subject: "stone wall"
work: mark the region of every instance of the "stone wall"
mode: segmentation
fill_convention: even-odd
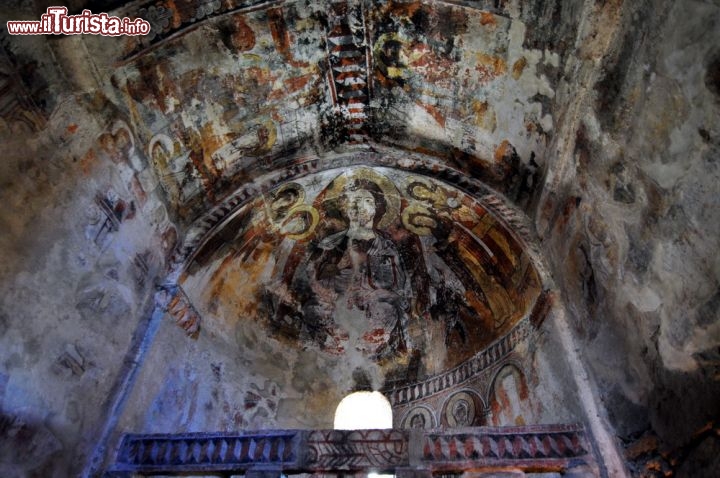
[[[155,178],[133,133],[104,96],[73,91],[43,40],[38,38],[24,49],[10,50],[0,59],[3,88],[0,127],[3,155],[0,165],[0,246],[3,252],[0,269],[0,475],[7,477],[36,476],[53,477],[78,476],[99,439],[135,342],[134,334],[148,318],[157,275],[165,267],[166,253],[173,249],[175,233],[162,202],[155,195]]]
[[[720,102],[718,68],[720,6],[715,2],[685,1],[680,2],[644,1],[613,7],[613,15],[599,13],[587,28],[610,43],[603,57],[594,56],[591,41],[579,45],[575,72],[581,81],[569,87],[582,105],[551,170],[550,181],[536,218],[555,277],[568,303],[572,325],[586,362],[597,381],[599,396],[622,443],[631,444],[628,453],[633,473],[655,476],[674,468],[680,476],[696,476],[693,465],[710,470],[701,461],[717,455],[719,444],[711,429],[718,426],[720,395],[719,365],[720,324],[718,320],[720,269],[717,252],[720,245],[718,213],[720,204],[719,133]],[[582,73],[599,65],[597,75]],[[686,448],[693,443],[702,445],[696,450]]]

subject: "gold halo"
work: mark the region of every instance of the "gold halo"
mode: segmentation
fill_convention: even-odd
[[[298,193],[298,197],[296,201],[288,207],[292,208],[303,203],[305,199],[305,191],[303,187],[299,184],[295,182],[290,182],[284,184],[278,188],[274,190],[269,192],[271,202],[275,200],[281,193],[288,189],[295,189]]]
[[[406,65],[401,67],[394,67],[386,65],[382,60],[381,50],[388,41],[396,41],[400,44],[402,48],[408,48],[408,41],[404,36],[397,32],[383,33],[377,40],[373,46],[374,60],[378,67],[382,70],[384,69],[390,79],[395,79],[399,78],[406,79],[410,77],[410,70]]]
[[[431,235],[435,227],[437,227],[437,221],[432,218],[431,211],[427,208],[418,204],[411,204],[404,209],[402,213],[402,221],[405,228],[414,233],[420,236],[426,236]],[[426,224],[413,222],[417,217],[425,219],[428,221]],[[434,222],[431,226],[430,221]]]
[[[365,179],[372,182],[378,186],[383,194],[384,199],[386,203],[386,210],[383,216],[377,223],[377,228],[384,228],[388,226],[399,216],[401,201],[400,193],[392,182],[385,176],[369,168],[364,167],[351,170],[341,174],[334,179],[326,189],[325,196],[323,201],[329,201],[336,200],[341,196],[348,181],[356,178]]]
[[[417,176],[409,176],[405,181],[405,190],[408,196],[413,200],[422,203],[429,204],[435,207],[443,208],[446,207],[447,193],[440,185],[428,178]]]
[[[291,182],[282,185],[276,189],[269,192],[264,195],[264,200],[265,210],[268,218],[275,227],[279,227],[283,224],[294,209],[303,205],[305,198],[305,190],[299,183]],[[297,192],[297,198],[291,204],[283,205],[284,214],[276,215],[276,211],[273,210],[273,205],[280,196],[285,190],[293,190]]]
[[[295,216],[299,213],[306,212],[310,214],[311,222],[304,232],[295,234],[287,234],[286,237],[293,240],[301,240],[310,236],[314,231],[319,221],[319,213],[315,208],[309,205],[301,205],[290,210],[283,221],[283,225],[290,221]]]
[[[453,395],[448,401],[445,407],[445,417],[449,426],[451,427],[460,426],[469,426],[474,422],[477,415],[476,404],[474,398],[468,392],[462,391]],[[453,409],[458,401],[462,401],[460,400],[467,402],[469,407],[468,416],[469,425],[458,425],[453,413]]]

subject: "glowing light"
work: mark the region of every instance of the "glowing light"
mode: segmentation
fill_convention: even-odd
[[[388,400],[379,392],[356,392],[347,396],[341,401],[336,410],[334,422],[334,428],[347,430],[360,429],[387,429],[392,428],[392,409]]]

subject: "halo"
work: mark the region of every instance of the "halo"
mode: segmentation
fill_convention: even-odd
[[[135,149],[135,139],[133,134],[130,128],[126,122],[122,120],[117,120],[113,125],[110,132],[114,138],[118,134],[121,129],[123,129],[127,131],[130,143],[130,148],[129,153],[132,154]]]
[[[284,184],[278,188],[274,190],[269,192],[268,195],[270,200],[268,206],[271,208],[273,202],[275,202],[279,196],[283,193],[288,190],[294,190],[297,194],[297,199],[291,204],[287,206],[288,211],[298,206],[303,204],[305,200],[305,191],[303,187],[299,184],[295,182],[290,182]]]
[[[361,167],[363,168],[352,169],[336,177],[325,190],[325,196],[323,201],[329,201],[336,200],[342,195],[349,180],[358,178],[370,181],[377,185],[383,194],[383,197],[386,203],[386,210],[384,214],[377,223],[377,228],[384,228],[388,226],[399,216],[401,201],[400,193],[392,182],[385,176],[369,168]]]
[[[414,200],[423,203],[442,208],[446,206],[447,196],[447,191],[435,182],[427,178],[419,176],[409,176],[406,180],[404,185],[408,196]]]
[[[471,425],[475,421],[476,415],[476,403],[474,397],[468,392],[461,391],[453,395],[448,401],[445,407],[445,419],[450,427],[463,426]],[[458,424],[453,413],[455,406],[461,401],[465,401],[468,405],[468,424]]]
[[[283,227],[287,224],[295,217],[301,214],[308,214],[310,217],[310,221],[305,230],[301,232],[287,234],[286,237],[293,240],[303,240],[310,236],[314,231],[319,221],[319,213],[315,208],[309,205],[303,205],[292,208],[288,213],[283,222]]]
[[[169,157],[172,157],[174,150],[174,142],[167,134],[159,133],[152,137],[149,144],[148,149],[148,158],[152,158],[153,149],[158,143],[164,148],[167,153]]]
[[[411,204],[404,209],[402,213],[402,219],[404,227],[414,233],[420,236],[429,236],[437,226],[437,221],[433,218],[429,209],[418,204]]]
[[[381,71],[384,70],[386,75],[390,78],[393,79],[401,78],[406,79],[410,76],[409,70],[407,66],[397,67],[387,65],[383,62],[381,53],[382,49],[388,41],[396,41],[403,47],[407,48],[408,43],[408,39],[403,35],[398,32],[382,33],[373,46],[374,60]]]
[[[426,407],[421,405],[413,408],[408,411],[403,418],[401,427],[405,429],[411,428],[411,420],[414,416],[419,415],[423,417],[425,425],[424,429],[431,429],[436,427],[435,418],[431,410]]]

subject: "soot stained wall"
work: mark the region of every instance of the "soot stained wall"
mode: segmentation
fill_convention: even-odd
[[[549,201],[541,205],[538,221],[556,277],[566,297],[585,358],[599,384],[600,396],[620,440],[628,446],[626,458],[635,461],[631,471],[648,476],[673,470],[683,477],[718,467],[709,450],[718,450],[718,440],[712,437],[720,416],[718,288],[720,281],[718,206],[720,178],[717,119],[720,115],[717,81],[719,8],[716,2],[674,2],[648,1],[624,5],[619,11],[620,32],[601,61],[599,75],[592,84],[582,117],[572,135],[574,150],[566,156],[566,182],[547,192]]]

